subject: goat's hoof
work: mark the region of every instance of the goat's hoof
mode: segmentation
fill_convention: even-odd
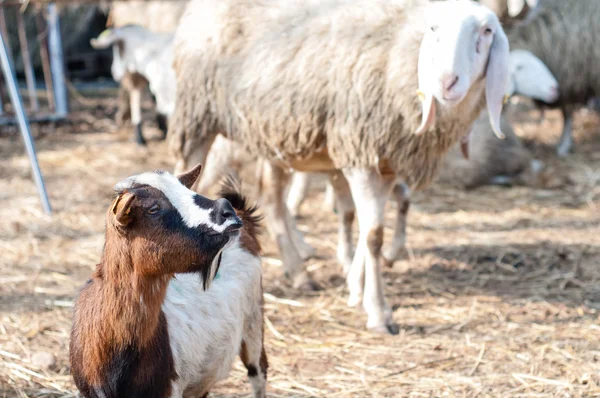
[[[369,331],[377,334],[392,335],[398,335],[400,330],[399,325],[398,325],[394,323],[390,324],[386,324],[369,327],[368,328]]]
[[[316,291],[321,290],[321,287],[312,279],[308,273],[304,272],[294,277],[293,282],[293,287],[299,291],[308,292],[312,292]]]

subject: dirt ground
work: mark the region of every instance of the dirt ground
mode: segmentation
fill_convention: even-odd
[[[269,397],[332,397],[551,396],[563,397],[600,396],[600,213],[600,123],[594,114],[583,112],[576,118],[576,153],[561,161],[552,152],[563,122],[556,112],[547,113],[544,122],[538,123],[538,111],[531,111],[517,128],[537,157],[550,164],[565,183],[558,189],[486,187],[468,192],[437,185],[414,195],[408,226],[407,256],[385,272],[386,294],[401,329],[399,336],[376,336],[365,331],[366,315],[345,306],[347,291],[335,258],[336,215],[323,209],[323,190],[313,190],[298,224],[319,255],[306,263],[324,290],[309,294],[297,293],[284,279],[275,244],[265,234],[264,283],[266,294],[266,343],[270,362]],[[77,394],[69,373],[68,350],[71,311],[74,297],[97,264],[103,243],[105,212],[112,197],[112,184],[129,175],[153,169],[173,169],[163,141],[151,140],[147,150],[141,150],[131,141],[129,131],[119,131],[114,123],[115,101],[101,98],[77,102],[69,124],[36,127],[36,146],[54,211],[52,218],[43,215],[20,137],[13,128],[2,128],[0,143],[0,397],[69,397]],[[230,376],[211,393],[213,397],[249,396],[250,390],[242,364],[237,363]],[[389,204],[387,222],[391,225],[395,204]],[[50,352],[50,363],[43,364],[39,356]],[[158,136],[157,130],[150,127],[146,131]]]

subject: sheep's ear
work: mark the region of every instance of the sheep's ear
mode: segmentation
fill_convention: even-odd
[[[95,49],[104,49],[109,47],[119,40],[120,38],[113,29],[106,29],[96,38],[90,39],[90,45]]]
[[[421,103],[422,117],[421,122],[415,133],[418,135],[422,133],[431,127],[435,126],[436,118],[436,107],[434,95],[430,87],[431,86],[432,74],[434,66],[431,54],[430,38],[426,33],[421,43],[419,51],[417,75],[418,85],[419,88],[416,93]]]
[[[431,93],[427,93],[427,94],[419,92],[418,94],[421,101],[422,107],[422,120],[420,125],[415,133],[418,135],[422,133],[427,130],[431,126],[435,126],[436,114],[435,98]]]
[[[504,139],[505,137],[500,128],[500,120],[504,99],[509,77],[509,42],[502,28],[497,24],[496,30],[493,42],[490,48],[489,56],[486,74],[486,99],[491,127],[498,138]]]
[[[194,168],[185,173],[178,175],[177,177],[180,182],[189,189],[192,189],[193,184],[194,185],[198,178],[200,174],[202,168],[201,164],[197,164]]]
[[[115,222],[121,227],[125,227],[130,224],[133,219],[131,212],[132,203],[135,198],[134,194],[130,192],[125,192],[117,197],[113,203],[111,210],[114,217]]]

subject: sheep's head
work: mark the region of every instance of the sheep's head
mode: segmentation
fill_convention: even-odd
[[[144,276],[158,276],[176,273],[200,272],[206,289],[218,271],[221,251],[238,236],[242,223],[232,206],[226,199],[210,200],[190,190],[199,175],[201,167],[199,165],[190,171],[177,177],[162,171],[141,174],[130,177],[116,184],[115,189],[118,195],[108,213],[107,228],[115,229],[121,238],[133,264],[134,272]]]
[[[558,82],[545,64],[538,58],[530,52],[525,50],[514,50],[510,52],[509,63],[510,75],[509,86],[506,93],[509,96],[516,94],[521,95],[542,101],[546,103],[553,103],[558,99],[559,91]]]
[[[454,107],[466,97],[472,85],[480,79],[486,78],[486,100],[493,130],[500,139],[504,137],[500,129],[500,117],[505,92],[508,80],[508,69],[509,47],[508,40],[495,14],[485,7],[469,1],[453,1],[432,4],[426,17],[426,30],[420,48],[418,64],[418,81],[420,93],[422,97],[422,122],[417,131],[418,135],[435,124],[436,102],[445,107]]]

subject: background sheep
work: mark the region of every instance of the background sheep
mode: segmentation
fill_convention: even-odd
[[[138,144],[146,145],[142,132],[141,100],[147,82],[155,99],[159,126],[166,136],[166,117],[173,112],[175,100],[175,78],[172,66],[172,47],[173,35],[168,33],[155,33],[137,25],[128,25],[123,27],[105,30],[98,38],[91,40],[92,47],[99,49],[113,47],[113,60],[111,71],[113,78],[120,83],[126,90],[119,93],[121,102],[126,97],[125,93],[128,93],[130,105],[131,119],[135,129],[135,139]]]
[[[280,162],[268,166],[273,201],[269,210],[275,213],[284,209],[281,166],[312,170],[342,169],[357,206],[360,232],[355,260],[349,272],[350,305],[363,304],[369,316],[367,326],[378,331],[398,332],[384,298],[380,265],[380,253],[383,235],[383,210],[396,175],[400,175],[414,188],[425,187],[435,175],[444,153],[467,132],[486,102],[494,131],[500,136],[499,119],[508,73],[508,43],[496,16],[487,9],[469,2],[446,3],[367,1],[331,1],[308,5],[270,2],[253,5],[243,1],[215,2],[197,0],[191,3],[178,28],[174,63],[178,80],[177,106],[170,125],[171,144],[178,156],[178,169],[191,161],[204,160],[216,134],[222,132],[239,141],[252,153]],[[298,264],[286,264],[288,274],[294,279],[303,272]],[[251,27],[252,15],[268,16],[265,22]],[[280,240],[287,240],[286,225],[281,225]],[[422,102],[415,94],[418,88],[422,94]],[[479,32],[474,37],[465,32]],[[355,65],[350,74],[349,65]]]
[[[175,31],[181,16],[187,4],[187,0],[173,0],[165,1],[151,0],[149,1],[116,1],[111,4],[107,25],[109,27],[118,28],[130,25],[138,25],[157,33],[165,33],[169,34]],[[131,103],[130,92],[134,90],[144,90],[148,83],[140,74],[132,73],[125,73],[120,79],[118,110],[116,117],[117,123],[123,125],[131,119]],[[158,113],[156,121],[160,130],[165,134],[167,129],[165,115]],[[135,138],[140,142],[140,134]]]
[[[567,2],[560,0],[544,0],[537,5],[536,10],[527,20],[514,26],[508,33],[512,49],[524,49],[533,53],[546,64],[559,83],[560,89],[559,99],[551,106],[560,108],[564,118],[563,132],[557,147],[557,155],[564,156],[568,153],[572,145],[572,129],[573,111],[579,107],[586,105],[589,100],[600,95],[600,78],[598,68],[590,67],[590,60],[600,59],[600,42],[596,40],[600,17],[600,2],[593,0],[580,0],[576,2]]]
[[[263,344],[262,292],[258,234],[258,220],[236,189],[230,186],[225,189],[220,200],[210,200],[189,190],[200,173],[200,165],[187,173],[176,177],[164,172],[145,173],[128,178],[115,185],[117,196],[108,210],[106,220],[106,239],[101,261],[91,279],[84,287],[75,305],[70,347],[71,370],[78,388],[85,397],[181,397],[185,395],[206,396],[215,383],[227,376],[238,353],[247,369],[255,398],[266,396],[267,360]]]

